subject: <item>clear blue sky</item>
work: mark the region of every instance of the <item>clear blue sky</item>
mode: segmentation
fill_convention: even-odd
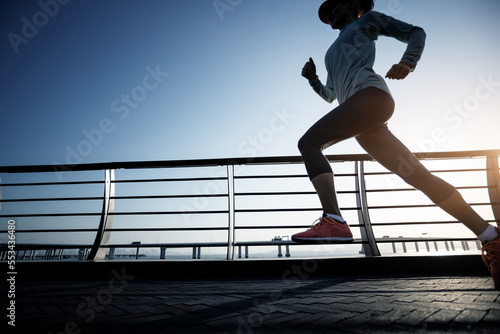
[[[315,59],[320,77],[324,82],[326,75],[323,64],[324,53],[339,34],[317,20],[317,9],[323,0],[219,0],[146,0],[70,1],[43,0],[37,1],[4,1],[0,6],[1,59],[0,74],[0,165],[11,165],[205,158],[251,156],[298,155],[296,141],[317,119],[334,107],[319,98],[300,75],[301,68],[309,56]],[[426,49],[417,70],[404,81],[389,83],[398,108],[389,126],[413,151],[449,151],[500,148],[500,45],[499,0],[377,0],[375,9],[424,28],[428,37]],[[384,75],[391,65],[399,61],[404,51],[405,44],[383,37],[378,42],[376,71]],[[329,154],[362,152],[353,139],[327,150]]]

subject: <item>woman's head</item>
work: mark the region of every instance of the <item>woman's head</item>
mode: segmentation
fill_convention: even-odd
[[[343,7],[341,11],[347,10],[351,14],[354,19],[361,17],[365,13],[373,9],[374,5],[374,0],[327,0],[320,6],[319,13],[319,17],[322,22],[326,24],[331,24],[330,20],[332,19],[332,12],[339,6]]]

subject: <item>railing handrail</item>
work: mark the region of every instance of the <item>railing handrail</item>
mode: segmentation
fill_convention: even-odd
[[[116,162],[96,163],[92,163],[73,165],[67,165],[63,164],[55,165],[29,165],[7,166],[0,166],[0,173],[25,173],[48,172],[81,171],[97,171],[109,169],[119,170],[120,169],[143,169],[166,168],[195,167],[225,166],[230,165],[252,165],[282,163],[301,163],[303,159],[299,156],[276,156],[274,157],[252,157],[205,159],[183,160],[147,161]],[[443,152],[424,152],[414,153],[420,160],[477,157],[482,157],[495,155],[500,156],[500,149],[495,150],[477,150],[465,151]],[[338,155],[326,155],[327,159],[332,162],[373,161],[373,158],[367,154],[340,154]]]

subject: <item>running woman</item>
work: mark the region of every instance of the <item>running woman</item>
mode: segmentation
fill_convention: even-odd
[[[498,229],[484,221],[464,200],[458,191],[451,185],[430,173],[421,163],[389,130],[387,124],[394,111],[394,101],[384,79],[373,71],[375,56],[375,42],[379,36],[389,36],[407,44],[406,51],[398,64],[393,65],[386,75],[388,79],[400,80],[405,78],[415,69],[424,49],[426,34],[422,28],[408,24],[372,10],[374,5],[373,0],[327,0],[319,7],[319,19],[341,33],[326,53],[325,62],[328,73],[326,85],[323,85],[316,74],[316,65],[311,57],[302,70],[302,76],[306,78],[315,92],[329,103],[338,100],[339,106],[324,116],[307,131],[299,141],[298,145],[309,177],[319,197],[324,213],[317,223],[306,231],[293,235],[292,240],[299,242],[348,242],[353,240],[350,228],[343,218],[338,204],[334,184],[334,176],[330,164],[323,154],[323,150],[343,140],[354,137],[365,151],[387,169],[401,177],[404,181],[425,194],[438,206],[464,224],[477,235],[482,244],[483,259],[492,275],[495,287],[500,290],[500,234]],[[402,163],[413,167],[411,173],[401,167]]]

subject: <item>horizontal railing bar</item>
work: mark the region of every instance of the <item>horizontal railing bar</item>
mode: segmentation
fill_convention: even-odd
[[[227,194],[206,194],[202,195],[158,195],[136,196],[119,196],[111,197],[111,199],[120,200],[143,199],[157,199],[196,198],[200,197],[209,198],[227,197]],[[103,197],[75,197],[71,198],[37,198],[15,199],[1,199],[0,203],[17,202],[30,202],[53,201],[85,201],[98,200],[102,201]],[[306,191],[304,192],[255,192],[235,193],[235,196],[273,196],[296,195],[316,195],[316,192],[312,191]],[[414,191],[417,189],[411,188],[403,188],[401,189],[378,189],[366,190],[371,193],[382,192],[405,191]],[[455,187],[458,189],[468,190],[475,189],[487,189],[487,186],[472,186],[470,187]],[[337,194],[355,194],[358,192],[354,190],[352,191],[337,191]]]
[[[236,209],[235,212],[238,213],[243,213],[274,212],[300,212],[305,211],[303,212],[310,211],[323,211],[323,209],[321,208],[279,208],[277,209]],[[345,208],[341,208],[341,210],[347,211],[348,210],[358,210],[361,208],[357,207],[349,207]]]
[[[297,174],[295,175],[250,175],[234,176],[234,179],[270,179],[295,178],[304,178],[308,176],[305,174]]]
[[[230,165],[240,165],[266,163],[300,163],[302,160],[298,157],[284,157],[262,158],[231,158],[211,159],[189,160],[161,161],[141,161],[125,162],[93,163],[73,165],[55,165],[21,166],[8,166],[0,167],[0,173],[17,173],[40,172],[53,172],[76,171],[107,170],[105,169],[145,169],[168,168],[206,167],[214,167]]]
[[[379,243],[383,243],[404,242],[436,242],[455,241],[478,241],[478,239],[476,238],[376,238],[376,242]]]
[[[477,169],[458,169],[438,170],[428,170],[432,173],[443,173],[462,172],[485,172],[488,170],[484,168],[479,168]],[[365,172],[364,174],[365,176],[382,175],[390,175],[395,173],[393,173],[388,171],[386,172]]]
[[[210,197],[227,197],[227,194],[206,194],[200,195],[157,195],[135,196],[119,196],[111,197],[111,199],[120,199],[124,200],[133,199],[164,199],[187,198]],[[64,197],[60,198],[36,198],[14,199],[0,199],[0,203],[15,202],[25,202],[48,201],[79,201],[102,200],[104,199],[101,197]],[[316,191],[299,191],[295,192],[247,192],[235,193],[235,196],[270,196],[293,195],[316,195]],[[416,191],[416,188],[400,188],[396,189],[373,189],[367,190],[365,191],[374,193],[379,192],[410,191]],[[485,189],[491,188],[491,186],[461,186],[463,187],[455,187],[460,190]],[[355,190],[348,191],[337,191],[338,194],[355,194],[359,192]]]
[[[140,244],[136,245],[128,244],[111,244],[101,246],[104,248],[157,248],[161,247],[172,248],[181,248],[204,247],[227,247],[227,243],[219,243],[215,242],[213,243],[172,243],[150,244]],[[407,242],[425,242],[466,241],[477,241],[477,238],[377,238],[376,241],[380,243]],[[286,240],[282,241],[259,241],[235,242],[234,246],[242,245],[265,246],[290,245],[308,245]],[[65,245],[50,245],[50,247],[57,249],[58,248],[69,248]],[[354,242],[349,242],[349,244],[363,243],[361,239],[354,239]],[[324,245],[333,245],[337,243],[327,243]],[[44,245],[35,245],[42,248],[43,249]],[[344,245],[347,243],[338,243]],[[83,246],[76,246],[79,248]]]
[[[136,196],[120,196],[110,197],[110,199],[164,199],[187,198],[193,198],[202,197],[206,198],[211,197],[227,197],[227,194],[206,194],[201,195],[158,195]],[[17,199],[1,199],[0,203],[5,202],[23,202],[46,201],[71,201],[94,200],[103,200],[103,197],[75,197],[71,198],[39,198]]]
[[[416,225],[428,225],[449,224],[461,224],[460,222],[455,220],[456,221],[424,221],[418,222],[412,221],[414,222],[384,222],[382,223],[372,222],[373,227],[374,226],[387,226]]]
[[[306,178],[309,176],[306,174],[298,174],[296,175],[256,175],[240,176],[236,176],[233,178],[238,179],[273,179],[294,178]],[[356,175],[354,174],[335,174],[335,177],[353,177]]]
[[[181,248],[204,247],[227,247],[227,243],[223,242],[215,242],[211,243],[171,243],[149,244],[114,244],[102,245],[103,248],[159,248],[163,247],[170,248]],[[467,241],[474,242],[478,240],[475,238],[441,238],[437,237],[435,238],[376,238],[376,242],[381,243],[418,242],[426,242]],[[16,244],[16,249],[21,250],[36,249],[40,250],[49,249],[72,249],[91,248],[91,245],[57,244]],[[246,245],[261,246],[294,245],[309,245],[307,244],[297,243],[290,240],[283,240],[279,241],[249,241],[235,242],[234,246]],[[355,239],[354,241],[347,244],[356,244],[363,243],[361,239]],[[7,249],[8,245],[4,244],[0,244],[0,249]],[[328,243],[327,245],[333,245],[337,243]]]
[[[117,228],[105,229],[106,232],[141,232],[162,231],[187,231],[185,232],[194,231],[221,231],[228,230],[228,227],[201,227],[199,228],[146,228],[142,229],[136,228],[137,229],[131,228]]]
[[[295,242],[290,240],[270,241],[246,241],[236,242],[235,241],[234,246],[268,246],[291,245],[310,245],[308,246],[315,245],[336,245],[363,244],[364,242],[360,239],[354,239],[354,241],[346,243],[344,242],[332,242],[328,243],[308,244],[304,244]]]
[[[146,244],[133,245],[131,244],[113,244],[103,245],[100,247],[107,248],[157,248],[161,247],[174,248],[181,248],[204,247],[227,247],[227,243],[215,243],[187,243],[183,244],[179,243]],[[63,245],[51,244],[16,244],[16,250],[33,249],[39,250],[50,249],[70,249],[91,248],[93,245],[69,245],[61,244]],[[5,244],[1,244],[0,249],[5,249],[9,246]]]
[[[114,169],[143,169],[166,168],[193,167],[202,167],[236,165],[284,164],[302,163],[302,158],[299,156],[282,156],[280,157],[267,157],[233,158],[207,159],[193,160],[159,161],[110,162],[106,163],[95,163],[72,165],[35,165],[13,166],[4,166],[0,167],[0,173],[21,173],[83,171]],[[414,153],[421,160],[434,159],[468,158],[494,156],[500,156],[500,150],[477,150],[473,151],[439,152]],[[373,158],[366,154],[348,154],[344,155],[328,155],[327,159],[331,162],[364,161],[373,161]]]
[[[229,194],[205,194],[201,195],[157,195],[135,196],[121,196],[109,197],[112,199],[121,200],[138,199],[164,199],[187,198],[195,198],[202,197],[206,198],[210,197],[227,197]],[[0,199],[0,203],[15,202],[25,202],[48,201],[76,201],[99,200],[103,200],[103,197],[70,197],[66,198],[37,198],[15,199]],[[247,192],[235,193],[235,196],[270,196],[293,195],[316,195],[316,191],[299,191],[295,192]],[[383,192],[406,191],[416,191],[416,188],[401,188],[397,189],[376,189],[366,190],[366,192]],[[485,189],[492,188],[490,186],[465,186],[456,188],[460,190]],[[355,190],[348,191],[337,191],[337,194],[355,194],[359,192]]]
[[[276,209],[235,209],[235,213],[250,213],[271,212],[300,212],[305,211],[303,212],[316,211],[323,211],[323,209],[319,208],[281,208]]]
[[[204,247],[227,247],[227,242],[223,243],[213,242],[215,243],[184,243],[186,244],[178,243],[173,243],[151,244],[141,244],[137,245],[127,244],[113,244],[103,245],[100,247],[107,248],[157,248],[161,247],[172,248],[181,248]]]
[[[141,183],[164,182],[175,182],[202,181],[225,181],[228,179],[224,177],[199,177],[197,178],[181,178],[159,179],[147,179],[125,180],[119,180],[111,181],[114,183]],[[39,186],[62,185],[73,185],[96,184],[103,184],[105,181],[73,181],[69,182],[48,182],[26,183],[2,183],[2,187],[27,186]]]
[[[368,206],[368,209],[387,209],[416,208],[426,208],[437,207],[437,205],[435,204],[422,204],[420,205],[402,205],[382,206]],[[470,206],[481,206],[495,204],[497,203],[469,203]]]
[[[71,182],[50,182],[30,183],[2,183],[1,186],[4,187],[9,187],[28,186],[41,186],[62,185],[74,185],[95,184],[102,184],[105,182],[103,181],[73,181]]]
[[[395,189],[374,189],[366,190],[367,194],[369,192],[393,192],[400,191],[398,192],[405,191],[417,191],[417,189],[413,188],[399,188]],[[461,190],[483,189],[487,189],[492,187],[490,186],[484,185],[486,186],[459,186],[455,187],[456,189]]]
[[[205,198],[218,197],[226,197],[229,195],[227,194],[204,194],[200,195],[157,195],[135,196],[118,196],[110,197],[110,199],[114,199],[116,200],[123,199],[121,200],[136,199],[165,199],[186,198],[196,198],[201,197]]]
[[[255,226],[235,226],[235,229],[246,230],[254,230],[279,229],[306,229],[310,227],[312,223],[308,225],[279,225],[271,226],[267,225]],[[362,225],[356,224],[349,224],[350,227],[359,227]]]
[[[109,213],[109,215],[121,216],[130,215],[164,215],[187,214],[226,214],[228,213],[227,209],[226,211],[219,210],[221,211],[213,210],[215,211],[189,211],[183,212],[179,211],[167,212],[117,212]],[[58,217],[81,216],[100,216],[100,213],[51,213],[47,214],[16,214],[0,215],[0,218],[17,218],[40,217]]]
[[[235,193],[235,196],[272,196],[291,195],[316,195],[317,193],[313,191],[304,191],[302,192],[298,191],[296,192],[247,192]],[[351,191],[337,191],[337,194],[354,194],[358,192],[354,190],[353,190]]]
[[[384,222],[382,223],[372,222],[373,227],[374,226],[390,226],[411,225],[428,225],[449,224],[462,224],[462,223],[456,220],[454,221],[433,221],[413,222]],[[498,222],[495,220],[484,220],[488,223],[493,223]]]
[[[77,249],[90,248],[93,246],[91,245],[84,245],[64,244],[60,245],[52,244],[16,244],[16,250],[35,250],[56,249]],[[4,244],[0,244],[0,250],[3,249],[7,248],[8,246]]]
[[[101,216],[101,213],[51,213],[47,214],[4,214],[0,215],[0,218],[11,218],[13,219],[18,218],[39,217],[61,217],[82,216]]]
[[[213,211],[169,211],[161,212],[163,211],[153,212],[114,212],[108,214],[110,215],[116,216],[137,215],[166,215],[187,214],[226,214],[230,211],[226,210],[215,210]]]
[[[312,225],[310,224],[308,225],[276,225],[272,226],[268,225],[254,226],[235,226],[235,229],[240,230],[255,230],[276,229],[304,229],[308,228]],[[348,225],[351,226],[352,228],[352,225]]]
[[[201,195],[157,195],[135,196],[121,196],[109,197],[112,199],[119,200],[142,199],[160,199],[193,198],[203,197],[208,198],[227,197],[227,194],[205,194]],[[103,197],[70,197],[66,198],[37,198],[15,199],[0,199],[0,203],[17,202],[29,202],[52,201],[83,201],[98,200],[102,201]],[[312,191],[298,191],[296,192],[249,192],[235,193],[235,196],[271,196],[294,195],[316,195],[316,192]],[[367,190],[365,191],[374,193],[378,192],[411,191],[416,191],[416,188],[402,188],[398,189],[375,189]],[[463,187],[455,187],[460,190],[485,189],[491,188],[488,186],[465,186]],[[351,191],[337,191],[337,194],[355,194],[359,191],[353,190]]]
[[[428,225],[449,224],[462,224],[461,222],[457,221],[426,221],[418,222],[412,221],[414,222],[381,222],[383,223],[378,222],[372,223],[372,225],[377,226],[390,226],[409,225]],[[485,222],[490,223],[494,223],[498,221],[493,219],[491,220],[485,220]]]
[[[227,230],[227,227],[201,227],[199,228],[114,228],[104,230],[107,232],[140,232],[163,231],[218,231]],[[61,233],[65,232],[74,233],[95,232],[97,229],[49,229],[25,230],[17,229],[15,233]],[[246,230],[278,229],[302,229],[309,228],[311,224],[307,225],[278,225],[270,226],[272,225],[258,226],[235,226],[235,229]],[[438,221],[432,222],[426,221],[428,222],[397,222],[371,223],[375,226],[390,226],[413,225],[428,225],[451,224],[461,224],[457,221]],[[350,227],[359,227],[359,224],[349,224]],[[8,233],[8,231],[0,231],[0,233]],[[496,221],[487,221],[491,223]]]
[[[215,210],[213,211],[188,211],[158,212],[117,212],[110,213],[108,214],[118,216],[131,215],[162,215],[185,214],[226,214],[229,212],[226,210]],[[0,215],[0,218],[13,218],[40,217],[54,217],[77,216],[100,216],[102,213],[51,213],[47,214],[16,214]]]
[[[28,230],[16,229],[16,234],[19,233],[64,233],[68,232],[73,233],[94,232],[98,231],[96,230],[98,229],[48,229]],[[0,231],[0,233],[7,233],[7,231]]]
[[[37,198],[17,199],[2,199],[1,198],[0,203],[15,202],[30,202],[49,201],[73,201],[94,200],[98,200],[102,201],[104,197],[74,197],[72,198]]]
[[[142,183],[163,182],[174,182],[207,181],[215,181],[220,180],[227,181],[227,177],[199,177],[195,178],[180,178],[158,179],[143,179],[123,180],[119,180],[111,181],[114,183]]]
[[[491,156],[500,156],[500,149],[495,149],[491,150],[476,150],[464,151],[442,152],[428,152],[414,153],[416,157],[422,160],[427,160],[447,158],[449,159],[454,158],[458,159],[467,158],[475,158]]]

